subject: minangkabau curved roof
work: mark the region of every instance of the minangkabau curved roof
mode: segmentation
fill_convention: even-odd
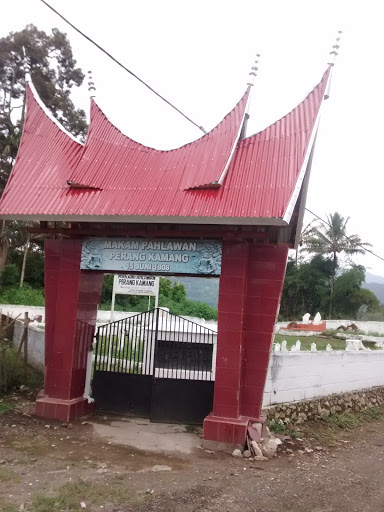
[[[73,140],[45,110],[32,87],[27,84],[27,111],[22,138],[15,164],[0,202],[0,217],[11,219],[116,222],[155,222],[209,224],[258,224],[287,225],[299,194],[317,129],[321,106],[326,93],[330,72],[329,67],[319,83],[305,99],[287,115],[264,130],[250,137],[240,140],[249,97],[249,89],[230,113],[212,131],[193,142],[175,150],[161,151],[141,145],[123,134],[110,122],[95,101],[91,102],[91,117],[88,135],[84,146]]]

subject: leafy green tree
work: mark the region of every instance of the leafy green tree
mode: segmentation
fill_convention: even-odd
[[[366,289],[360,287],[365,280],[365,269],[361,266],[354,266],[353,268],[344,272],[335,280],[334,297],[334,308],[336,315],[340,318],[356,319],[360,308],[366,306],[366,313],[379,313],[381,309],[380,303],[374,293]]]
[[[12,32],[7,36],[0,39],[0,197],[4,188],[10,172],[15,160],[20,140],[24,118],[25,102],[25,72],[28,68],[37,91],[45,104],[56,118],[74,135],[84,137],[87,127],[85,112],[80,109],[76,109],[70,98],[70,93],[73,86],[80,86],[84,79],[84,73],[76,65],[71,46],[66,34],[55,28],[48,34],[33,25],[29,25],[19,32]],[[27,243],[26,233],[21,227],[23,223],[3,223],[0,227],[0,270],[6,264],[8,252],[12,250],[12,236],[19,234],[25,236],[18,247],[23,247],[33,250]]]
[[[188,300],[186,294],[185,286],[177,281],[172,283],[171,279],[160,277],[159,290],[159,306],[169,308],[170,312],[177,315],[192,316],[208,319],[217,319],[217,309],[213,308],[207,304],[202,302]],[[135,311],[142,312],[148,310],[148,298],[143,296],[116,295],[115,305],[115,309],[121,311]],[[105,276],[102,290],[101,309],[110,309],[113,284],[113,275]],[[151,307],[154,307],[154,296],[151,300]]]
[[[303,239],[304,249],[309,253],[321,255],[331,255],[332,259],[332,273],[330,285],[329,318],[332,318],[333,308],[333,299],[336,274],[338,267],[338,257],[342,252],[348,255],[365,254],[365,247],[372,245],[362,241],[358,235],[347,235],[347,226],[349,218],[346,219],[337,212],[326,217],[329,225],[319,224],[311,229]]]
[[[18,268],[16,264],[7,264],[1,272],[0,270],[0,282],[2,286],[2,287],[9,286],[14,286],[18,282],[20,275],[19,269]]]
[[[288,262],[287,267],[283,291],[280,309],[280,316],[282,319],[295,320],[299,320],[307,311],[314,315],[318,310],[324,317],[329,303],[329,284],[332,273],[332,262],[324,257],[319,255],[308,261],[299,260],[296,264],[296,260],[290,258]]]

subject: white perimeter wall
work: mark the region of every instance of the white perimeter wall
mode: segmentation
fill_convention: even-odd
[[[344,351],[320,352],[273,352],[271,356],[264,393],[263,406],[311,399],[338,393],[357,391],[376,386],[384,386],[384,350],[350,352]],[[44,354],[45,332],[30,324],[28,331],[28,355],[29,363],[40,370],[44,370]],[[24,323],[16,320],[14,330],[13,343],[17,349],[20,343],[24,327]]]
[[[30,365],[42,371],[44,370],[45,346],[45,332],[41,330],[34,326],[30,325],[28,328],[28,361]],[[13,345],[18,348],[20,344],[24,330],[24,323],[16,320],[14,327],[13,341]],[[21,354],[25,353],[24,352],[24,347],[23,346]]]
[[[357,391],[375,386],[384,386],[384,351],[374,350],[376,351],[366,351],[350,352],[344,351],[322,352],[302,352],[272,353],[269,366],[264,393],[263,406],[289,402],[306,400],[338,393]]]

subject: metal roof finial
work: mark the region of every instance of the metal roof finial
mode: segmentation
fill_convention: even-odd
[[[94,98],[95,97],[96,89],[94,82],[93,83],[92,71],[89,70],[88,73],[89,77],[88,78],[88,90],[90,94],[90,98]]]
[[[252,77],[250,80],[247,84],[248,88],[249,87],[254,85],[254,81],[257,76],[259,60],[260,56],[260,54],[257,54],[256,57],[254,64],[251,68],[250,74],[248,75]]]
[[[328,63],[329,66],[334,66],[336,58],[338,55],[338,51],[340,47],[340,44],[339,44],[341,37],[342,31],[340,30],[339,29],[335,44],[332,47],[332,49],[330,53],[331,57],[331,62]]]
[[[30,67],[29,63],[27,59],[25,47],[23,45],[22,50],[23,50],[24,64],[25,81],[27,82],[31,82]]]

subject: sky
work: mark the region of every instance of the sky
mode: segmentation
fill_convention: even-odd
[[[337,211],[349,219],[348,234],[360,234],[363,241],[372,243],[373,251],[384,258],[384,237],[380,235],[379,225],[383,217],[384,189],[382,148],[384,104],[384,75],[381,62],[384,39],[380,1],[328,0],[277,0],[268,2],[256,0],[161,0],[110,0],[102,2],[98,0],[49,0],[52,6],[205,129],[212,129],[234,106],[245,91],[249,72],[257,53],[261,54],[258,73],[252,93],[247,136],[259,131],[291,111],[320,80],[330,58],[329,53],[339,30],[343,31],[339,52],[333,74],[330,99],[326,101],[319,129],[306,206],[321,217]],[[20,0],[3,5],[0,38],[31,23],[48,32],[55,26],[68,34],[77,63],[86,72],[91,69],[96,87],[96,101],[114,124],[134,140],[159,149],[175,148],[200,137],[202,133],[154,95],[66,24],[38,0]],[[384,276],[384,261],[367,254],[354,259],[372,273]],[[71,96],[77,106],[89,111],[88,79]],[[304,227],[313,217],[306,213]]]

